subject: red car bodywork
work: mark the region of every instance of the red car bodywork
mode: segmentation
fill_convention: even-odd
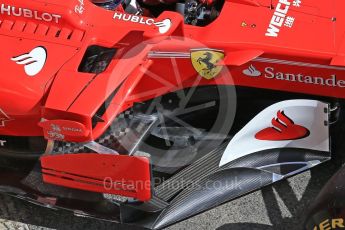
[[[139,102],[192,86],[196,82],[200,85],[221,85],[242,86],[339,98],[345,98],[345,48],[344,44],[345,20],[343,12],[345,2],[341,0],[327,1],[303,0],[303,7],[286,0],[226,0],[219,16],[215,21],[204,27],[185,25],[183,17],[179,13],[166,11],[154,19],[128,15],[122,12],[107,11],[94,5],[90,1],[64,0],[3,0],[0,5],[0,62],[3,69],[0,79],[0,134],[8,136],[44,136],[48,139],[56,139],[50,135],[52,125],[66,126],[61,140],[72,142],[85,142],[92,141],[100,137],[119,114]],[[209,80],[202,78],[194,68],[190,58],[179,58],[189,56],[192,50],[206,48],[221,51],[225,56],[223,60],[216,64],[223,66],[223,72]],[[77,71],[87,49],[93,45],[116,49],[116,53],[111,63],[104,72],[97,74]],[[43,69],[33,76],[26,74],[23,65],[15,61],[17,57],[27,54],[37,47],[44,47],[47,55]],[[49,173],[59,175],[60,170],[72,174],[76,171],[84,177],[88,177],[96,171],[86,172],[81,168],[64,168],[58,157],[50,161],[44,155],[42,162],[46,181],[67,186],[65,182],[54,182]],[[133,157],[140,166],[135,168],[127,178],[146,180],[150,178],[149,160],[144,160],[144,165],[140,165],[143,159]],[[118,90],[102,117],[102,121],[93,127],[92,119],[99,108],[115,90]],[[171,20],[171,26],[163,34],[152,22],[160,22],[167,19]],[[259,76],[245,76],[244,71],[248,69],[266,74]],[[147,193],[135,197],[142,200],[150,199],[150,190],[139,191]],[[173,63],[168,59],[162,58],[163,53],[176,56]],[[98,163],[104,161],[90,154],[88,162],[94,160]],[[180,73],[172,71],[174,65],[179,66]],[[81,12],[76,9],[81,3],[85,9]],[[70,187],[95,190],[75,185]],[[145,172],[138,179],[132,176]],[[119,14],[125,14],[128,19],[120,18]],[[113,191],[127,196],[127,191],[123,192]],[[163,81],[155,76],[165,76]],[[81,158],[75,159],[66,159],[80,162]],[[100,176],[97,180],[104,178],[105,174]]]
[[[228,77],[221,74],[213,80],[200,79],[200,84],[230,84],[344,98],[345,77],[340,74],[345,68],[343,32],[345,27],[341,11],[345,4],[343,1],[334,1],[334,5],[321,1],[303,0],[304,8],[290,6],[289,15],[296,18],[293,28],[281,27],[278,37],[269,37],[265,35],[275,10],[270,8],[272,1],[226,1],[219,17],[207,27],[184,25],[182,17],[176,12],[164,12],[157,20],[168,18],[172,20],[173,27],[165,34],[157,36],[157,27],[133,22],[113,19],[114,12],[102,10],[85,0],[85,10],[82,15],[73,11],[78,1],[45,1],[3,1],[0,30],[2,37],[0,62],[6,70],[6,75],[0,79],[0,107],[7,115],[6,125],[0,128],[0,133],[4,135],[33,136],[43,135],[43,130],[38,124],[43,117],[48,120],[61,119],[77,121],[84,125],[89,132],[84,141],[98,138],[118,113],[131,106],[133,102],[148,99],[151,95],[143,97],[132,97],[159,87],[160,83],[140,71],[141,64],[158,75],[163,72],[166,79],[172,83],[171,89],[165,88],[162,93],[178,89],[172,72],[166,70],[170,64],[161,59],[147,59],[148,51],[187,52],[192,48],[204,48],[198,47],[178,47],[173,43],[155,46],[154,42],[139,55],[134,56],[127,60],[121,60],[121,55],[133,45],[151,38],[169,39],[170,35],[193,39],[209,47],[225,51],[225,64],[229,69],[233,79],[221,79]],[[338,82],[336,87],[289,81],[243,77],[242,70],[251,65],[251,61],[259,56],[271,62],[271,66],[279,68],[280,72],[317,76],[324,78],[335,75]],[[94,44],[118,48],[116,59],[103,74],[80,73],[77,69],[87,47]],[[48,51],[46,66],[36,77],[29,77],[25,74],[22,67],[11,60],[12,57],[29,51],[38,46],[45,46]],[[99,105],[123,82],[129,87],[122,87],[127,91],[118,93],[103,118],[106,122],[92,129],[90,122]],[[177,61],[183,72],[182,76],[183,88],[198,77],[189,60],[183,59]],[[18,16],[3,10],[11,6],[15,13],[19,9],[35,9],[33,18]],[[48,22],[41,19],[43,13],[59,15],[59,19]],[[271,59],[276,59],[292,62],[284,66]],[[257,68],[265,68],[265,62],[256,63]],[[125,68],[117,68],[113,71],[120,60]],[[166,64],[166,68],[159,68]]]

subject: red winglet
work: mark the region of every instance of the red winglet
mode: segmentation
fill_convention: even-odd
[[[146,201],[151,199],[151,176],[149,159],[145,157],[140,157],[121,155],[95,154],[67,154],[65,155],[49,155],[41,157],[41,163],[44,182],[61,186],[101,193],[106,193],[120,195],[137,199],[141,201]]]
[[[84,141],[91,131],[87,129],[84,124],[75,121],[65,120],[46,120],[39,123],[39,126],[43,128],[45,138],[51,140],[67,140],[73,142],[79,142]]]

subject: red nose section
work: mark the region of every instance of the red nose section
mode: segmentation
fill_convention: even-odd
[[[149,159],[144,157],[139,157],[118,155],[96,154],[68,154],[64,155],[50,155],[41,157],[41,163],[44,182],[61,186],[95,192],[114,194],[137,199],[141,201],[148,201],[151,197],[151,176]]]
[[[261,140],[274,141],[295,140],[303,138],[308,136],[310,133],[308,129],[300,125],[294,124],[294,122],[286,115],[285,115],[283,111],[278,111],[277,114],[277,118],[272,118],[272,123],[273,127],[266,128],[262,130],[255,135],[255,138]]]

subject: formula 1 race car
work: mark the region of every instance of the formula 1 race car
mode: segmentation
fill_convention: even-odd
[[[0,63],[2,70],[0,81],[0,191],[45,207],[72,210],[74,214],[156,229],[163,228],[248,193],[309,169],[331,159],[331,153],[335,155],[343,151],[345,94],[345,48],[344,44],[345,21],[343,0],[175,0],[102,1],[76,0],[2,0],[0,6]]]

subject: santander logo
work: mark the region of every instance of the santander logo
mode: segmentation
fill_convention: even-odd
[[[172,23],[170,19],[167,19],[163,20],[164,21],[154,23],[159,29],[160,34],[163,34],[169,31],[172,25]]]
[[[46,62],[47,56],[47,52],[45,48],[43,47],[35,47],[31,52],[23,54],[19,56],[11,58],[11,60],[16,62],[19,65],[24,65],[24,70],[27,75],[32,77],[38,74],[43,68]]]
[[[284,111],[278,111],[277,113],[277,117],[272,119],[272,123],[273,127],[269,127],[262,130],[257,133],[256,132],[255,138],[259,140],[274,141],[295,140],[304,138],[310,135],[310,131],[306,128],[300,125],[295,124],[285,113],[284,115]]]
[[[250,65],[248,68],[248,69],[243,70],[243,74],[244,74],[251,77],[257,77],[261,76],[261,72],[256,69],[253,65]]]

